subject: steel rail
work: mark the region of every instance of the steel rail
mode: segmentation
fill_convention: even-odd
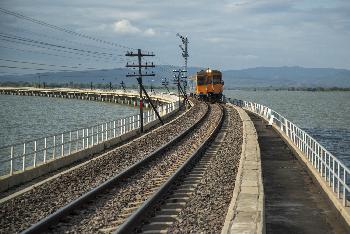
[[[123,234],[136,233],[137,229],[143,222],[145,218],[151,215],[154,210],[152,207],[155,207],[164,196],[168,193],[175,182],[184,174],[185,174],[188,169],[192,167],[204,152],[209,145],[209,143],[213,140],[220,130],[223,123],[225,114],[224,111],[224,107],[220,106],[222,111],[221,114],[220,119],[218,124],[214,130],[210,135],[199,147],[186,161],[180,168],[178,168],[174,174],[146,201],[112,234]]]
[[[66,215],[70,213],[75,209],[79,207],[83,204],[95,197],[99,194],[112,186],[116,183],[128,177],[132,174],[137,171],[144,165],[152,160],[173,145],[182,139],[201,123],[203,122],[208,115],[209,111],[209,105],[207,104],[207,110],[205,114],[198,120],[187,129],[183,131],[177,136],[171,140],[167,143],[160,147],[145,158],[139,161],[128,168],[127,168],[120,173],[114,176],[103,183],[84,194],[78,198],[72,201],[63,207],[41,220],[22,232],[20,233],[24,234],[41,233],[48,229],[51,225],[58,222],[62,218]]]

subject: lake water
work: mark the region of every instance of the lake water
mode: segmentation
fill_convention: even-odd
[[[250,101],[265,105],[276,111],[300,127],[312,136],[328,150],[350,167],[350,92],[318,92],[296,91],[252,91],[230,90],[226,90],[224,94],[228,97]]]
[[[62,132],[86,127],[138,113],[138,109],[133,107],[111,103],[99,102],[83,100],[25,96],[18,96],[0,95],[0,146],[16,143]],[[255,102],[268,106],[281,114],[305,130],[336,156],[343,161],[350,168],[350,92],[315,92],[293,91],[253,91],[225,90],[225,96]]]
[[[0,95],[0,147],[6,145],[17,143],[63,132],[70,130],[78,129],[117,119],[138,113],[138,109],[130,106],[123,105],[112,103],[83,100],[58,98],[54,98],[31,96],[22,96]]]

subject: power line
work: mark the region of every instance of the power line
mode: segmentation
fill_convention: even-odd
[[[0,12],[22,19],[44,26],[63,32],[76,36],[95,41],[101,43],[113,46],[119,47],[125,49],[130,50],[135,49],[120,44],[107,41],[100,39],[98,39],[82,33],[78,33],[74,31],[61,27],[51,24],[45,22],[40,20],[35,19],[31,17],[26,16],[17,12],[10,11],[3,8],[0,8]]]
[[[0,38],[0,40],[5,41],[12,43],[14,43],[28,46],[33,47],[41,48],[50,50],[60,52],[72,54],[74,55],[87,56],[95,58],[112,59],[110,60],[115,59],[117,58],[109,57],[102,56],[104,57],[102,57],[89,54],[83,54],[71,51],[62,50],[48,47],[32,44],[21,41],[13,41],[8,39],[2,38]]]
[[[75,70],[55,70],[40,68],[32,68],[24,67],[12,66],[0,65],[0,67],[4,68],[15,69],[30,70],[46,71],[56,72],[59,71],[68,72],[77,71]]]
[[[64,49],[87,53],[96,55],[105,56],[114,56],[114,54],[102,52],[87,50],[80,49],[69,47],[64,46],[56,44],[48,43],[40,41],[30,39],[13,35],[8,34],[0,33],[0,36],[5,38],[32,43],[48,46]],[[118,56],[123,56],[121,55],[115,55]]]
[[[102,69],[86,71],[72,70],[60,69],[52,70],[54,69],[40,68],[34,68],[28,67],[14,66],[0,65],[0,68],[16,69],[29,70],[45,71],[56,72],[74,72],[85,73],[93,71],[106,72],[113,70],[111,69],[115,69],[117,68],[106,69]]]
[[[1,48],[4,48],[19,51],[23,52],[27,52],[41,54],[58,57],[65,58],[73,59],[82,58],[86,60],[95,61],[101,62],[99,61],[101,61],[113,63],[116,61],[111,59],[109,60],[102,58],[101,59],[95,58],[93,59],[88,56],[81,55],[79,54],[75,54],[79,56],[78,57],[64,56],[66,55],[48,53],[40,51],[36,51],[27,49],[22,49],[16,48],[0,45]],[[121,62],[125,62],[125,60],[122,56],[119,60]]]
[[[0,58],[0,61],[3,61],[17,63],[26,64],[37,65],[44,66],[55,67],[68,68],[77,69],[82,68],[84,67],[74,66],[59,65],[47,64],[39,63],[24,61],[13,60]],[[93,68],[87,67],[89,68],[85,68],[83,69],[90,70],[96,70],[99,68]]]
[[[82,43],[77,41],[69,40],[61,38],[46,35],[36,32],[27,29],[21,28],[22,29],[16,28],[14,29],[18,30],[17,29],[22,33],[25,33],[30,34],[35,36],[44,37],[52,40],[65,42],[69,43],[73,43],[79,45],[85,46],[88,47],[92,47],[104,50],[111,50],[111,48],[97,46],[95,45]]]

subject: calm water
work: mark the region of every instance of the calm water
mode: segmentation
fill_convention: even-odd
[[[344,162],[350,168],[350,92],[317,92],[295,91],[251,91],[229,90],[224,93],[228,97],[251,101],[265,105],[278,112],[313,136],[318,141],[328,150]]]
[[[25,141],[70,130],[78,129],[94,125],[138,113],[138,109],[129,106],[116,104],[83,100],[53,98],[29,96],[20,96],[0,95],[0,146],[8,145]]]

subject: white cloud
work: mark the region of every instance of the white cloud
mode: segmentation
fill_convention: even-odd
[[[141,35],[149,36],[153,36],[156,35],[156,31],[152,28],[149,28],[145,30],[140,29],[140,28],[133,25],[132,25],[130,21],[126,19],[122,19],[118,21],[117,20],[114,24],[113,22],[113,30],[118,33],[125,34],[132,34],[141,33]]]
[[[129,20],[123,19],[118,21],[113,24],[113,28],[115,32],[123,33],[127,34],[131,34],[140,32],[140,29],[132,25]]]
[[[255,55],[249,54],[237,54],[239,55],[235,55],[234,57],[239,59],[248,60],[254,60],[259,58],[260,57]]]
[[[154,29],[150,28],[149,28],[145,30],[144,33],[145,35],[150,36],[154,36],[156,33]]]

